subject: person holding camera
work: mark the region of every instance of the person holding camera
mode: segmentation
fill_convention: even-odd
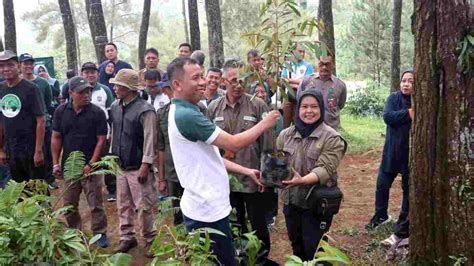
[[[293,178],[281,181],[284,187],[281,194],[284,205],[283,211],[285,218],[288,234],[294,254],[305,261],[312,260],[322,236],[329,230],[334,215],[338,212],[343,195],[337,186],[337,168],[347,149],[347,144],[337,131],[324,123],[325,109],[323,95],[317,90],[308,90],[301,93],[298,98],[294,125],[282,131],[277,139],[276,146],[278,152],[283,152],[286,162],[293,172]]]

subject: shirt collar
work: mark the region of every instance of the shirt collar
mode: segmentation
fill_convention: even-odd
[[[223,111],[226,107],[227,106],[232,107],[232,104],[229,102],[227,96],[228,96],[227,93],[224,97],[224,104],[222,109]],[[247,94],[243,94],[234,104],[234,108],[235,107],[238,105],[242,105],[244,98],[246,95]]]
[[[321,79],[320,76],[319,72],[317,73],[315,73],[315,78]],[[329,79],[330,80],[334,82],[335,78],[334,74],[333,76],[332,74]]]
[[[184,99],[174,98],[170,101],[174,104],[190,108],[195,108],[193,109],[199,110],[198,106]]]

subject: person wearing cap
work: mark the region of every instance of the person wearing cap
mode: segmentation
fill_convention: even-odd
[[[123,173],[117,177],[117,189],[118,193],[117,206],[119,217],[119,225],[120,243],[114,252],[125,252],[138,245],[135,237],[134,224],[137,214],[140,222],[141,232],[145,242],[146,255],[151,256],[149,249],[155,236],[155,231],[153,223],[153,209],[156,199],[154,185],[154,178],[151,167],[156,157],[156,114],[152,105],[140,98],[138,92],[140,88],[139,75],[135,70],[123,69],[109,82],[115,85],[115,89],[118,100],[111,106],[112,132],[112,154],[118,156]]]
[[[345,83],[340,79],[332,74],[334,66],[332,56],[321,56],[318,63],[319,71],[320,72],[304,77],[297,91],[297,95],[308,89],[318,90],[323,94],[326,108],[325,124],[327,124],[336,130],[340,130],[340,112],[345,106],[347,95],[347,91]]]
[[[251,128],[259,122],[267,115],[270,110],[266,103],[260,99],[246,93],[246,89],[238,80],[240,68],[244,66],[239,62],[235,60],[229,60],[224,63],[223,72],[223,82],[226,88],[226,92],[225,96],[213,101],[208,108],[208,117],[212,121],[221,129],[231,134],[237,134]],[[266,256],[270,250],[270,238],[265,217],[265,212],[267,205],[263,198],[262,185],[246,175],[235,175],[241,187],[232,187],[230,195],[232,205],[237,211],[237,222],[240,226],[241,233],[245,233],[249,232],[247,225],[247,217],[250,222],[252,229],[256,231],[256,236],[263,242],[262,251],[266,249]],[[230,150],[224,150],[224,158],[246,167],[254,169],[260,169],[260,159],[263,152],[273,152],[273,144],[272,131],[270,130],[263,134],[252,144],[238,152],[234,152]]]
[[[22,78],[32,82],[36,85],[39,90],[41,99],[45,113],[45,138],[43,148],[44,151],[45,167],[46,174],[45,179],[48,183],[50,189],[57,189],[58,187],[54,180],[52,173],[52,169],[53,163],[52,164],[51,145],[51,136],[52,132],[51,125],[51,116],[54,112],[52,105],[52,90],[50,85],[48,81],[34,74],[33,72],[35,60],[31,54],[25,53],[20,55],[19,59],[20,63],[20,69],[22,74]]]
[[[118,55],[118,49],[116,44],[112,42],[108,42],[104,47],[106,60],[100,64],[99,69],[99,82],[102,84],[106,84],[105,80],[107,79],[107,76],[105,72],[106,65],[108,61],[113,61],[115,65],[113,74],[116,74],[119,70],[124,69],[132,69],[132,67],[129,63],[122,60],[119,60]]]
[[[164,73],[158,66],[160,59],[158,50],[154,48],[149,48],[145,51],[144,58],[145,68],[144,68],[139,71],[139,75],[142,86],[146,86],[146,79],[145,74],[149,71],[153,70],[158,72],[159,74],[159,78],[155,81],[160,81],[164,75]]]
[[[83,169],[84,174],[91,171],[91,165],[99,160],[106,141],[107,131],[107,122],[104,112],[97,106],[91,103],[92,87],[84,77],[76,76],[69,81],[69,91],[72,101],[62,104],[56,109],[53,120],[52,148],[53,162],[53,173],[56,178],[63,179],[62,174],[62,168],[70,153],[74,151],[79,151],[83,153],[87,162]],[[65,214],[65,218],[69,227],[82,230],[82,224],[78,206],[81,192],[83,190],[91,213],[91,230],[94,235],[100,234],[101,238],[95,243],[100,247],[104,248],[108,246],[108,241],[106,233],[107,229],[107,220],[102,201],[102,182],[100,176],[91,176],[79,181],[66,181],[63,199],[64,206],[70,206],[74,207]]]
[[[107,120],[109,121],[109,113],[110,107],[114,99],[113,95],[108,87],[98,82],[98,78],[99,72],[95,63],[91,62],[87,62],[82,65],[81,70],[81,76],[85,78],[89,82],[93,88],[91,98],[91,103],[96,105],[102,109],[105,115]],[[111,202],[116,200],[116,181],[114,176],[110,175],[105,175],[104,179],[106,186],[108,192],[107,201]],[[105,155],[109,149],[109,140],[107,140],[103,155]],[[110,135],[110,129],[108,135]]]
[[[7,50],[0,54],[0,72],[4,74],[5,82],[0,84],[1,113],[0,118],[0,164],[6,164],[7,156],[12,179],[18,182],[26,181],[32,179],[44,179],[45,174],[44,167],[44,161],[43,146],[45,130],[45,113],[38,88],[33,83],[21,78],[18,59],[17,55],[11,51]]]
[[[170,101],[167,95],[162,92],[162,88],[165,82],[160,82],[161,77],[160,73],[156,70],[147,70],[144,75],[145,91],[148,96],[146,100],[154,107],[156,111],[161,108]]]

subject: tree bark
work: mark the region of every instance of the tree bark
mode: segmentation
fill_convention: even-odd
[[[198,7],[197,0],[188,0],[188,12],[189,16],[190,34],[191,45],[194,51],[195,50],[199,50],[201,49],[200,38],[200,31],[199,20]]]
[[[205,0],[205,7],[207,19],[208,29],[208,39],[210,62],[210,67],[216,67],[221,68],[224,62],[224,53],[223,40],[221,18],[219,0]]]
[[[474,20],[467,0],[447,1],[417,0],[415,4],[415,15],[413,29],[415,36],[415,85],[414,102],[415,118],[412,130],[410,197],[410,256],[413,264],[429,264],[452,265],[454,261],[449,256],[461,257],[461,253],[468,261],[463,265],[472,265],[474,261],[474,173],[474,84],[473,69],[463,72],[457,66],[457,45],[466,35]]]
[[[16,33],[15,17],[13,0],[3,0],[3,4],[4,24],[4,30],[5,46],[5,50],[10,50],[15,52],[16,53],[17,52]]]
[[[151,0],[144,0],[144,4],[143,8],[142,19],[140,29],[139,37],[138,52],[138,56],[139,68],[141,69],[145,67],[144,59],[144,55],[146,48],[147,41],[147,37],[149,26],[150,14],[151,4]]]
[[[104,17],[101,0],[85,0],[87,13],[91,35],[93,42],[98,63],[102,63],[105,59],[105,44],[108,42],[107,37],[107,30]]]
[[[333,74],[336,75],[336,55],[334,35],[333,15],[332,12],[332,0],[320,0],[318,8],[318,21],[323,22],[324,28],[319,31],[319,40],[327,45],[330,55],[332,55],[334,65]]]
[[[187,20],[186,9],[186,0],[182,0],[182,11],[184,27],[185,37],[186,42],[189,43],[189,33]]]
[[[70,5],[69,0],[58,0],[58,2],[62,16],[63,26],[65,34],[66,48],[66,52],[68,69],[73,69],[77,71],[78,67],[77,55],[76,40],[76,36],[75,34],[76,30],[72,15],[71,9]]]
[[[391,71],[390,69],[391,77],[391,91],[395,91],[399,89],[400,71],[400,34],[401,26],[402,4],[402,0],[393,0],[392,27],[392,40],[391,63]]]

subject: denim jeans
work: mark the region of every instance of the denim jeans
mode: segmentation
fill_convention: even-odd
[[[190,232],[195,229],[203,228],[207,227],[212,228],[218,230],[226,235],[226,236],[219,235],[215,234],[210,234],[210,238],[215,242],[212,245],[213,251],[219,261],[222,265],[231,266],[237,265],[235,258],[235,249],[233,243],[231,230],[228,216],[220,220],[213,222],[203,222],[194,220],[183,215],[185,225],[188,231]]]

